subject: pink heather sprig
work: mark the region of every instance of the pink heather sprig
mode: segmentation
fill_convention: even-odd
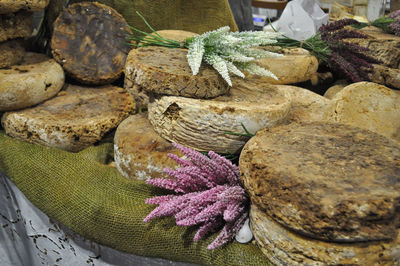
[[[208,152],[208,157],[196,151],[178,144],[172,144],[184,154],[186,158],[182,158],[169,153],[169,157],[175,160],[182,167],[175,170],[167,168],[164,171],[174,178],[172,179],[165,179],[159,178],[147,180],[147,183],[156,186],[171,190],[178,194],[173,195],[157,196],[146,200],[146,204],[159,204],[143,221],[147,222],[154,218],[159,217],[174,216],[178,226],[188,226],[201,225],[194,237],[195,241],[222,228],[221,232],[217,237],[208,247],[208,249],[213,249],[231,241],[243,225],[248,215],[249,199],[245,190],[241,185],[240,177],[238,167],[228,160],[212,151]]]

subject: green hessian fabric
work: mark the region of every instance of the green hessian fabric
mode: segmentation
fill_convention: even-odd
[[[238,29],[231,11],[228,0],[97,0],[96,2],[102,3],[112,7],[124,16],[129,25],[150,32],[144,23],[136,13],[136,11],[141,13],[155,30],[171,29],[191,31],[197,33],[213,30],[223,26],[230,26],[232,31],[237,31]],[[73,0],[69,3],[82,2],[81,0]]]
[[[144,203],[144,199],[157,195],[162,195],[165,191],[148,185],[141,181],[128,180],[121,176],[116,169],[105,164],[113,148],[111,142],[88,148],[79,153],[72,153],[53,148],[22,142],[7,136],[0,130],[0,171],[7,175],[34,205],[72,230],[86,238],[119,250],[139,255],[209,265],[270,265],[259,248],[252,244],[241,244],[234,242],[212,251],[206,249],[207,245],[215,238],[216,234],[197,242],[192,241],[196,228],[176,226],[173,218],[157,218],[147,223],[143,222],[144,217],[155,207]]]

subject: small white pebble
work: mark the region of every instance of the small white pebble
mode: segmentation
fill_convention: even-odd
[[[253,235],[250,228],[249,223],[249,217],[245,222],[242,227],[238,232],[235,237],[236,241],[237,241],[240,243],[247,243],[251,241],[253,237]]]

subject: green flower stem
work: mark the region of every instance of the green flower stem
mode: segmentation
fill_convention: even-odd
[[[243,129],[245,132],[246,133],[241,133],[228,131],[224,131],[223,133],[229,135],[241,136],[250,138],[256,135],[248,131],[246,127],[245,127],[243,123],[241,123],[241,125]]]
[[[292,47],[300,48],[298,47],[308,50],[312,55],[316,56],[319,60],[323,62],[327,62],[329,58],[329,53],[330,55],[331,51],[329,48],[323,41],[320,37],[319,34],[317,34],[303,41],[298,41],[285,36],[281,38],[278,38],[276,43],[275,43],[271,45],[279,46],[283,48],[294,48]]]
[[[350,25],[353,27],[359,29],[369,26],[374,26],[379,28],[389,33],[393,33],[393,31],[389,28],[389,24],[393,23],[397,20],[387,17],[382,17],[380,18],[379,18],[370,23],[360,23],[357,25]]]

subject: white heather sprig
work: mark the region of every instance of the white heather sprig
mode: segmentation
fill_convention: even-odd
[[[204,60],[209,64],[214,67],[229,85],[232,86],[232,83],[229,75],[229,71],[225,59],[219,56],[215,53],[211,53],[204,56]]]
[[[271,72],[254,64],[242,64],[249,63],[256,59],[270,57],[277,57],[283,55],[268,51],[256,49],[252,49],[252,47],[276,43],[276,38],[281,35],[278,33],[274,33],[258,31],[230,32],[230,27],[226,26],[213,31],[207,32],[199,36],[187,39],[185,44],[189,49],[187,56],[189,65],[192,71],[193,75],[197,75],[199,71],[202,60],[214,67],[226,82],[232,87],[232,83],[229,74],[231,73],[240,77],[244,78],[245,76],[241,70],[245,70],[252,74],[272,77],[276,79],[278,78]]]
[[[228,61],[226,61],[226,65],[229,72],[232,73],[237,76],[242,77],[240,78],[245,78],[245,77],[244,73],[239,70],[237,66],[235,66],[232,62]]]
[[[254,63],[248,63],[250,64],[245,64],[243,65],[243,69],[251,74],[256,75],[264,76],[268,76],[273,78],[277,80],[279,79],[270,71],[266,69],[261,67]]]
[[[193,42],[189,44],[189,50],[187,56],[188,62],[194,76],[198,74],[203,58],[203,55],[205,51],[204,47],[203,38],[202,38],[198,36],[193,39]]]

